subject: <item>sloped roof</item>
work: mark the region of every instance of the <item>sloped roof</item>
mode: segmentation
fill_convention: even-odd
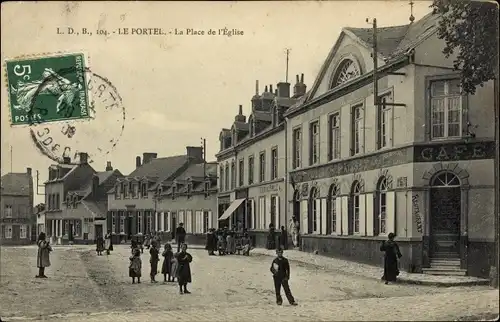
[[[107,171],[97,172],[93,175],[96,175],[99,179],[99,186],[100,186],[106,183],[109,178],[116,172],[121,175],[121,171],[120,173],[119,170],[115,169],[116,170]],[[87,183],[82,190],[78,191],[74,191],[74,193],[76,193],[79,195],[83,196],[83,198],[86,198],[92,191],[92,177]]]
[[[1,194],[9,195],[26,196],[30,196],[30,183],[31,177],[26,173],[7,173],[1,177]]]
[[[107,210],[106,204],[104,202],[96,201],[90,201],[84,200],[80,203],[82,203],[83,207],[93,215],[93,217],[99,217],[106,216]]]
[[[276,96],[275,101],[278,106],[287,107],[287,108],[290,107],[296,103],[297,99],[295,98],[279,97],[277,97]]]
[[[272,122],[272,116],[271,112],[258,111],[255,111],[252,113],[254,120],[269,122]]]
[[[201,164],[194,164],[188,167],[188,169],[177,177],[176,180],[186,180],[187,178],[198,177],[203,177],[204,173],[204,167],[203,163],[199,163]],[[206,166],[206,171],[207,175],[209,174],[213,174],[217,173],[217,163],[207,163]]]
[[[297,99],[296,99],[294,104],[284,113],[285,115],[301,108],[302,105],[306,99],[309,95],[310,91],[309,91],[304,94],[304,95]]]
[[[248,123],[240,122],[234,122],[233,124],[235,128],[235,129],[245,131],[249,131],[249,125]]]
[[[392,58],[402,54],[412,48],[422,40],[428,33],[428,30],[431,34],[436,28],[436,23],[440,16],[431,12],[419,20],[407,25],[377,28],[377,44],[379,53],[386,58]],[[343,29],[350,32],[368,47],[372,49],[373,39],[373,33],[372,28],[355,28],[347,27]]]
[[[161,158],[157,158],[152,160],[148,163],[141,166],[135,170],[130,174],[126,177],[132,177],[136,176],[141,177],[147,176],[148,177],[168,178],[183,165],[187,162],[187,155],[179,155],[177,156],[173,156]]]

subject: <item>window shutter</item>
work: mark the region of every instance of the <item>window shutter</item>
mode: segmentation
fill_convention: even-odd
[[[187,222],[188,230],[189,233],[193,233],[193,226],[192,215],[192,211],[186,211]]]
[[[208,213],[209,221],[209,225],[208,225],[209,227],[207,228],[215,228],[216,225],[215,224],[213,220],[213,215],[212,211],[209,211]]]
[[[185,218],[184,211],[179,211],[178,216],[179,216],[179,220],[178,223],[183,223],[184,225],[184,227],[186,227],[186,223]]]
[[[276,208],[275,221],[275,225],[276,229],[280,229],[280,200],[279,196],[276,196]]]
[[[158,212],[155,211],[154,214],[154,224],[153,231],[157,231],[158,229]]]
[[[326,235],[327,233],[327,228],[330,223],[327,222],[327,199],[325,198],[326,199],[321,199],[321,215],[320,230],[321,234]]]
[[[343,214],[342,205],[342,197],[337,197],[335,202],[336,220],[336,229],[335,233],[338,235],[342,235],[343,228],[342,227],[343,223],[342,212]]]
[[[359,203],[360,201],[359,208],[359,232],[361,236],[366,236],[366,194],[361,194],[359,197]]]
[[[104,233],[107,234],[108,230],[111,230],[112,228],[112,213],[111,211],[107,211],[106,222],[106,226],[107,226]]]
[[[253,198],[251,201],[251,210],[252,226],[250,228],[256,229],[257,227],[256,220],[257,220],[256,216],[255,201]]]
[[[167,231],[171,231],[171,212],[169,211],[167,211],[167,217],[166,215],[167,220],[166,227]]]
[[[265,205],[264,220],[264,224],[263,228],[266,230],[271,222],[269,221],[271,220],[270,216],[271,200],[267,200],[267,198],[265,198]]]
[[[391,232],[396,234],[396,228],[395,223],[396,225],[395,210],[395,192],[393,191],[388,191],[386,194],[386,203],[387,201],[386,210],[386,232],[387,234],[391,233]]]
[[[360,132],[359,138],[360,142],[359,141],[360,149],[360,153],[365,153],[365,125],[366,121],[365,112],[365,107],[363,106],[361,106],[361,112],[363,116],[363,118],[361,121],[361,126],[359,130]]]
[[[301,200],[301,210],[302,226],[301,224],[300,230],[301,234],[307,234],[308,232],[308,200]]]
[[[342,209],[341,213],[342,223],[342,235],[349,235],[349,219],[348,221],[349,213],[349,207],[348,196],[342,196],[341,199],[341,205]]]
[[[388,113],[387,128],[387,146],[390,147],[394,146],[393,140],[394,116],[395,110],[392,106],[389,111],[386,113]]]
[[[374,195],[372,194],[367,194],[366,197],[366,235],[369,236],[374,236]]]
[[[322,199],[318,198],[314,200],[316,209],[316,230],[312,233],[319,234],[320,234],[321,230],[321,216],[322,218],[321,211],[322,213],[321,206],[321,200]]]

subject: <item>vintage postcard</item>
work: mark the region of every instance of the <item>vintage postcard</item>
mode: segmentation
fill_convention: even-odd
[[[117,1],[3,2],[1,13],[1,69],[0,321],[39,320],[84,321],[198,320],[203,321],[468,321],[497,319],[499,311],[498,270],[499,203],[498,3],[486,1],[397,1]]]

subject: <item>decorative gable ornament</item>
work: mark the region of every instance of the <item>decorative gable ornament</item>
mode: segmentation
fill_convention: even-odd
[[[333,79],[332,80],[331,88],[334,88],[343,84],[361,75],[361,71],[359,65],[354,58],[349,57],[342,60],[335,70]]]

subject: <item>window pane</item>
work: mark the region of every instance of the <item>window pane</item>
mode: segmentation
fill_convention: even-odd
[[[431,84],[431,96],[433,97],[437,96],[441,96],[445,95],[445,81],[436,81]]]
[[[456,79],[448,81],[448,95],[459,94],[460,94],[461,90],[461,88],[460,79]]]

